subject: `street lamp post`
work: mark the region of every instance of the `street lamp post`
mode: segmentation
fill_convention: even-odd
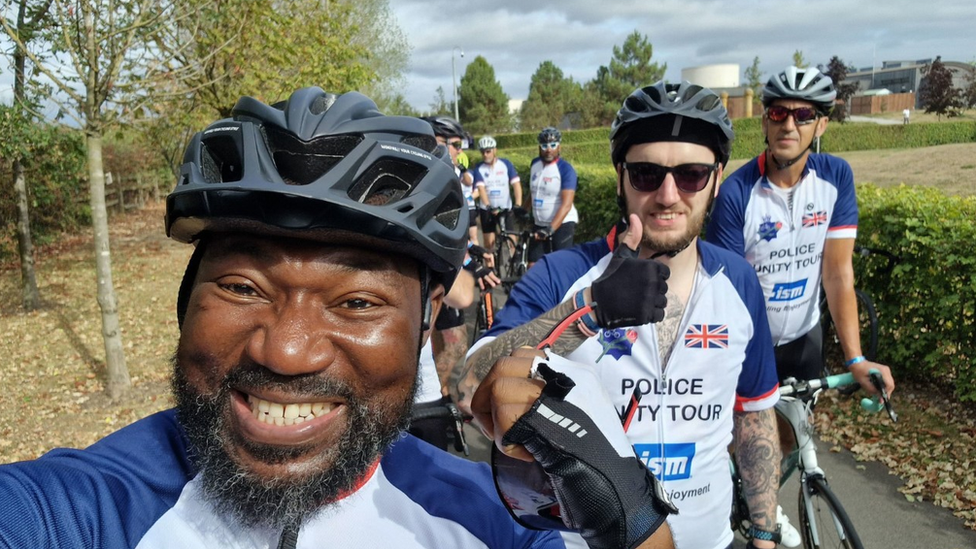
[[[458,109],[458,93],[456,73],[456,58],[454,54],[455,50],[460,52],[460,57],[463,58],[464,54],[463,50],[459,46],[455,46],[452,50],[452,80],[454,96],[454,118],[460,123]]]

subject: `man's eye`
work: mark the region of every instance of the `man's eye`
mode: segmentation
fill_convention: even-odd
[[[252,296],[257,294],[254,288],[249,285],[241,283],[232,283],[230,284],[221,284],[220,287],[228,291],[237,295],[246,296]]]
[[[344,304],[345,308],[354,309],[365,309],[374,306],[374,304],[367,300],[359,298],[355,298],[347,300]]]

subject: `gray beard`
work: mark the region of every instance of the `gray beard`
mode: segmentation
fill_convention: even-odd
[[[411,407],[417,385],[416,378],[404,401],[391,404],[372,402],[355,395],[351,387],[336,379],[304,377],[289,379],[252,364],[239,365],[225,379],[214,396],[201,394],[190,384],[174,355],[173,391],[176,398],[179,419],[190,441],[190,457],[201,471],[203,494],[219,513],[228,515],[245,527],[260,527],[278,530],[299,525],[320,510],[354,489],[389,446],[401,437],[409,422]],[[236,437],[226,426],[229,411],[231,386],[250,387],[275,385],[310,394],[337,395],[345,399],[348,412],[348,426],[335,446],[329,449],[331,468],[310,473],[298,479],[260,478],[234,461],[223,446],[229,438],[256,457],[270,463],[282,463],[308,452],[308,447],[284,448],[256,444]]]

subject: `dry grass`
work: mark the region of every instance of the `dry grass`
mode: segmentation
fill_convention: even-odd
[[[894,149],[871,151],[861,151],[841,153],[837,155],[845,159],[851,164],[857,183],[872,183],[882,187],[895,186],[901,184],[935,186],[952,195],[976,195],[976,143],[969,143],[910,149]],[[748,161],[746,160],[731,160],[725,172],[730,173]]]

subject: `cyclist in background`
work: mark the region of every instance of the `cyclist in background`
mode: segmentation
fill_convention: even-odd
[[[513,208],[522,209],[522,190],[520,178],[513,164],[507,159],[498,157],[496,140],[490,136],[484,136],[477,142],[483,159],[472,169],[475,188],[486,203],[486,208],[482,210],[481,222],[485,249],[494,250],[495,236],[499,218],[507,230],[512,230],[514,226],[512,212]]]
[[[763,288],[780,378],[812,379],[819,377],[823,366],[819,292],[822,283],[848,367],[865,391],[876,392],[868,377],[869,369],[880,369],[889,397],[895,388],[889,367],[866,360],[861,350],[857,301],[854,290],[853,251],[857,232],[858,212],[852,169],[845,160],[831,155],[810,153],[813,145],[825,133],[837,93],[831,78],[815,68],[789,67],[770,78],[762,93],[763,106],[762,127],[768,148],[759,156],[731,174],[721,187],[707,230],[707,239],[746,258],[755,268]]]
[[[496,361],[522,345],[537,345],[555,325],[579,307],[596,301],[595,313],[585,315],[552,344],[552,352],[593,367],[624,420],[625,430],[639,457],[658,478],[680,513],[668,517],[676,546],[700,549],[727,549],[734,538],[729,521],[733,489],[729,466],[728,444],[734,442],[754,525],[752,547],[774,547],[780,455],[773,405],[780,397],[762,291],[752,267],[739,256],[697,238],[718,188],[734,134],[726,110],[715,92],[686,82],[671,85],[663,81],[634,91],[622,105],[610,130],[611,157],[617,174],[617,202],[622,220],[606,237],[546,255],[517,283],[491,329],[471,348],[459,388],[459,407],[468,410],[473,393]]]
[[[574,204],[575,193],[577,186],[577,173],[570,163],[561,158],[561,132],[553,127],[545,127],[538,136],[539,156],[532,161],[530,169],[530,188],[535,226],[535,238],[531,241],[528,252],[528,259],[530,267],[548,252],[572,247],[575,228],[579,216]]]
[[[449,295],[436,319],[429,343],[430,349],[424,349],[421,358],[421,372],[425,378],[423,399],[416,402],[417,411],[421,413],[430,408],[446,407],[453,411],[453,403],[444,380],[449,379],[455,369],[463,365],[463,358],[469,346],[468,330],[465,322],[464,309],[472,303],[474,298],[474,283],[469,277],[461,294],[456,300],[453,295]],[[461,189],[470,214],[468,247],[477,245],[477,232],[474,188],[472,182],[472,174],[458,163],[458,156],[463,147],[464,130],[455,119],[445,116],[433,116],[422,118],[432,127],[437,143],[446,146],[456,173],[461,183]],[[443,449],[447,449],[452,437],[461,437],[462,433],[453,428],[455,422],[451,416],[434,416],[413,424],[411,428],[413,434]],[[465,265],[473,276],[481,265],[468,256]],[[474,276],[480,285],[484,284],[481,276]],[[460,294],[461,290],[455,289],[451,294]]]
[[[438,143],[447,146],[453,164],[460,180],[464,197],[469,209],[470,219],[469,224],[469,241],[474,244],[479,244],[478,234],[476,208],[477,195],[476,190],[473,186],[473,178],[468,169],[467,158],[466,154],[462,156],[464,144],[465,132],[459,122],[449,116],[430,116],[421,118],[432,126]],[[459,162],[462,157],[465,163]]]

